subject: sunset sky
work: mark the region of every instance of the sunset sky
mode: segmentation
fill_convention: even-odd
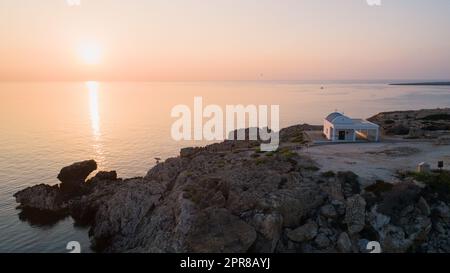
[[[382,5],[378,7],[369,6],[365,0],[82,0],[80,6],[69,6],[66,0],[0,0],[0,81],[102,80],[135,81],[247,80],[347,80],[402,79],[450,79],[450,0],[382,0]]]

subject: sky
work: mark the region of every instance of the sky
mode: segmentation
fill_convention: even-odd
[[[365,0],[80,0],[80,5],[70,6],[68,2],[78,0],[0,0],[0,81],[64,81],[87,80],[116,81],[203,81],[226,80],[358,80],[403,79],[419,80],[450,79],[450,0],[381,0],[381,6],[369,6]]]

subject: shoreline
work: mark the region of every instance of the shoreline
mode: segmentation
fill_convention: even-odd
[[[365,246],[368,241],[379,241],[384,252],[408,252],[414,249],[423,252],[450,252],[450,240],[446,234],[450,227],[450,198],[446,193],[431,186],[450,175],[449,171],[431,172],[424,177],[402,167],[396,172],[397,180],[389,178],[368,178],[362,171],[370,167],[377,173],[377,163],[394,168],[393,161],[404,163],[403,158],[425,155],[408,146],[417,145],[410,141],[395,143],[400,147],[385,147],[390,143],[357,144],[351,149],[343,144],[309,147],[304,131],[317,130],[321,127],[302,124],[280,130],[281,147],[276,152],[261,152],[258,141],[226,141],[202,147],[191,147],[182,149],[179,156],[167,159],[149,170],[146,176],[128,179],[120,179],[114,171],[101,171],[91,178],[86,178],[98,168],[96,162],[92,160],[77,163],[63,168],[58,176],[62,184],[53,186],[43,184],[27,188],[15,194],[23,219],[31,223],[42,219],[35,215],[71,216],[76,224],[89,227],[93,250],[98,252],[195,253],[215,252],[242,253],[300,252],[315,253],[331,252],[350,253],[366,252]],[[391,129],[399,122],[386,122],[396,115],[400,123],[414,121],[410,126],[423,126],[410,111],[381,113],[373,117],[387,132],[398,132]],[[442,114],[440,108],[413,112],[426,117]],[[347,157],[354,160],[362,156],[357,164],[332,165]],[[360,148],[377,145],[382,147],[365,149]],[[426,131],[420,138],[430,137]],[[324,158],[317,158],[321,149]],[[443,145],[444,149],[450,150],[450,146]],[[329,168],[323,165],[332,163]]]

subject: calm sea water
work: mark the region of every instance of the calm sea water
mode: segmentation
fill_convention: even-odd
[[[201,142],[176,142],[169,136],[173,120],[169,114],[173,106],[181,104],[193,106],[194,96],[202,96],[205,105],[210,104],[224,105],[229,104],[280,104],[281,126],[303,123],[320,124],[324,116],[333,111],[338,110],[354,117],[366,118],[381,111],[444,107],[450,107],[450,87],[389,86],[384,84],[326,84],[322,90],[321,85],[286,82],[192,83],[76,83],[0,83],[0,252],[66,252],[66,243],[75,240],[80,242],[84,252],[89,251],[89,239],[85,228],[74,227],[71,217],[47,226],[32,225],[19,219],[13,194],[25,187],[41,183],[57,184],[56,176],[61,168],[74,162],[94,158],[99,164],[99,170],[117,170],[120,177],[143,176],[155,163],[154,157],[166,158],[177,155],[180,147],[206,144]]]

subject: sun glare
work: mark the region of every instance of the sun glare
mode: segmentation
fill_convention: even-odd
[[[79,53],[81,58],[85,64],[90,65],[95,65],[100,63],[101,59],[101,50],[99,46],[97,45],[84,45],[80,47]]]

